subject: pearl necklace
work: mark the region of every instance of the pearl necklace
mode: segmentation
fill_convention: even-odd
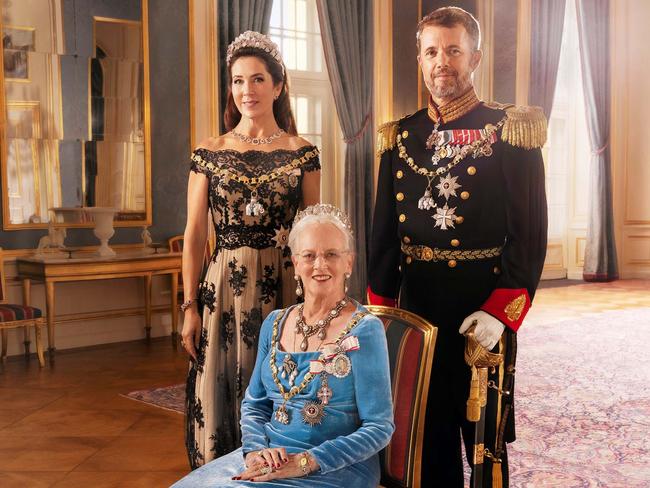
[[[308,338],[318,333],[319,339],[324,340],[326,333],[326,329],[330,323],[334,318],[339,316],[341,312],[348,302],[346,296],[336,304],[336,305],[326,316],[315,324],[311,325],[307,324],[304,315],[304,303],[298,307],[298,316],[296,322],[296,334],[302,334],[303,338],[300,344],[300,348],[303,352],[308,348]]]
[[[282,129],[280,129],[276,132],[267,137],[252,137],[233,130],[231,130],[231,134],[243,142],[254,145],[269,144],[280,137],[286,132]]]

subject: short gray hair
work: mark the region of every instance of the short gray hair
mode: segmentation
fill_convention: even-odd
[[[298,254],[298,249],[296,248],[298,236],[305,230],[305,228],[313,224],[332,224],[342,233],[345,238],[347,246],[346,251],[354,252],[354,237],[350,229],[332,214],[324,213],[322,214],[313,214],[304,216],[294,224],[289,234],[288,243],[293,255]]]

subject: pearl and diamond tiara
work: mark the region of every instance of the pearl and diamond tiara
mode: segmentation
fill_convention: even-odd
[[[295,217],[293,224],[294,226],[304,218],[312,215],[315,216],[331,216],[341,223],[352,234],[352,226],[349,217],[341,210],[335,206],[328,204],[316,204],[307,207],[303,210],[298,212]]]
[[[232,58],[237,51],[243,48],[252,48],[259,49],[268,53],[282,66],[284,73],[284,67],[281,55],[278,46],[267,36],[255,31],[246,31],[236,37],[234,41],[228,46],[226,60],[227,64],[230,65]]]

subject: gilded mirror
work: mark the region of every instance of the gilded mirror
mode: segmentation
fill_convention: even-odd
[[[1,32],[3,41],[0,100],[2,107],[2,182],[3,228],[7,230],[46,227],[51,220],[60,222],[64,215],[76,214],[68,210],[84,207],[113,207],[118,209],[115,226],[151,225],[151,192],[147,0],[86,0],[82,2],[65,0],[0,0],[2,4]],[[66,226],[90,226],[90,223],[67,223]]]

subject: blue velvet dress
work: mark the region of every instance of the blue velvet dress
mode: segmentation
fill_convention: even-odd
[[[274,311],[267,317],[262,326],[256,363],[242,406],[242,447],[201,467],[174,484],[173,488],[220,487],[269,487],[375,488],[379,482],[380,471],[377,453],[388,444],[394,429],[390,378],[386,340],[383,326],[380,320],[371,314],[365,315],[349,332],[346,336],[356,336],[359,342],[359,349],[345,352],[351,363],[351,373],[342,378],[328,374],[328,383],[333,393],[321,423],[313,426],[303,422],[301,411],[306,402],[317,401],[317,392],[321,385],[321,376],[314,378],[303,391],[289,400],[286,406],[290,421],[286,426],[275,419],[274,412],[284,402],[270,372],[270,353],[273,324],[280,311]],[[279,479],[268,482],[235,481],[230,478],[245,470],[242,454],[269,447],[285,447],[288,453],[308,451],[317,461],[321,469],[307,477]],[[298,386],[310,368],[310,360],[318,359],[320,352],[291,352],[299,372],[294,383]],[[277,348],[275,362],[281,368],[286,353]],[[288,378],[279,377],[284,389],[289,390]],[[279,338],[288,310],[280,320]],[[356,312],[366,312],[359,304]]]

